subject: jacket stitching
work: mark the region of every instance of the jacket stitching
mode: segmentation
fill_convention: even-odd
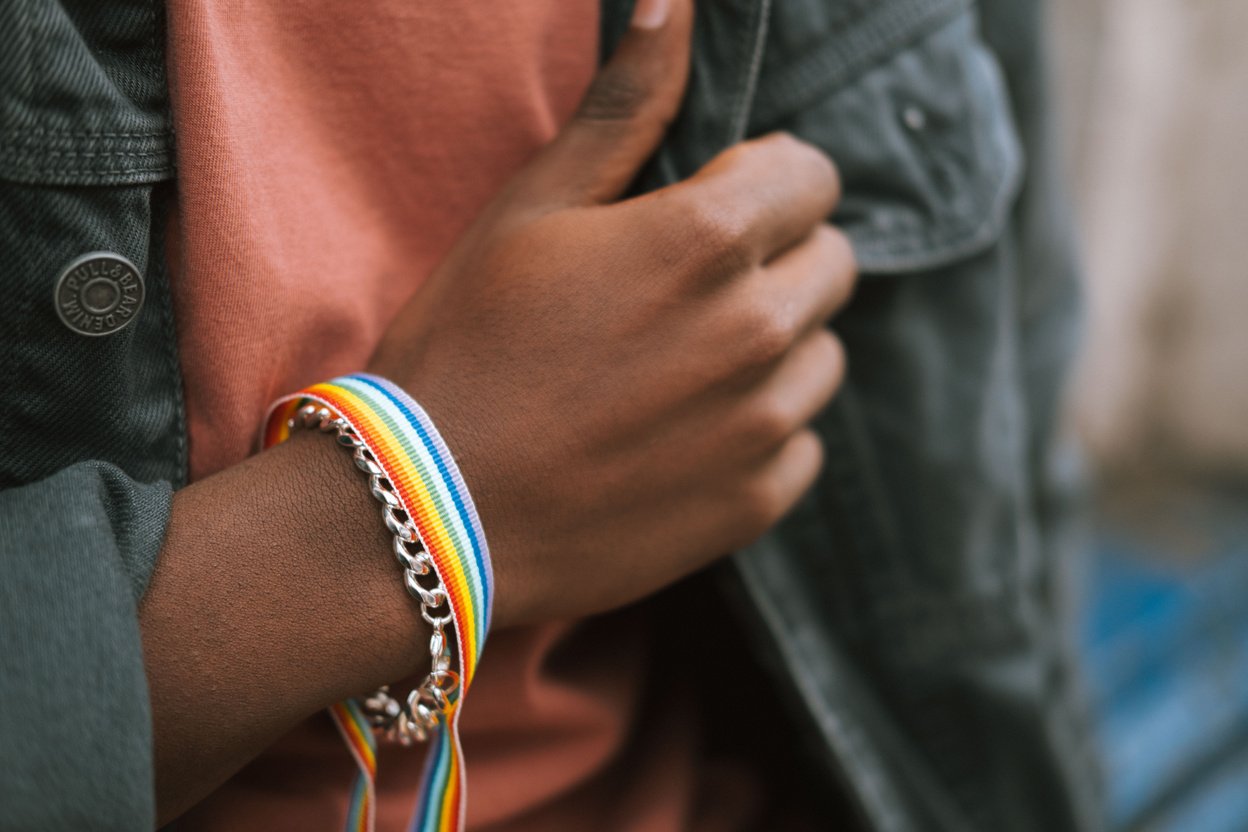
[[[55,128],[47,128],[36,125],[24,127],[0,128],[0,134],[20,137],[26,133],[32,133],[47,136],[85,137],[126,138],[145,138],[165,136],[173,133],[172,128],[152,131],[126,131],[118,132],[112,131],[106,132],[94,130],[63,130]]]
[[[746,31],[747,41],[750,33],[754,34],[753,43],[750,47],[750,60],[747,66],[744,80],[736,100],[730,126],[729,144],[734,144],[744,139],[748,126],[748,122],[751,106],[754,100],[768,33],[770,27],[771,7],[771,0],[761,0],[756,7],[755,19]]]
[[[161,313],[166,362],[170,376],[171,397],[173,402],[175,415],[175,426],[174,430],[177,453],[174,488],[179,488],[186,484],[188,474],[187,433],[183,376],[181,370],[172,292],[168,263],[169,214],[172,208],[169,204],[171,196],[166,192],[161,194],[158,203],[162,212],[161,221],[153,228],[153,234],[160,234],[156,245],[152,246],[153,252],[160,259],[148,265],[149,274],[162,276],[163,295],[161,305]],[[158,189],[157,194],[165,189]]]
[[[113,168],[106,169],[70,167],[59,168],[55,167],[17,166],[10,168],[22,174],[44,176],[69,175],[92,175],[107,176],[127,174],[172,174],[177,168],[172,165],[161,166]]]
[[[0,155],[14,156],[35,155],[42,157],[69,157],[76,158],[117,157],[140,158],[167,155],[169,151],[164,149],[148,151],[98,151],[34,149],[18,148],[0,148]]]

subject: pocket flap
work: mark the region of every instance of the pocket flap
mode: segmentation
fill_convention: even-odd
[[[863,274],[910,272],[937,268],[984,250],[1000,236],[1021,183],[1023,160],[1000,67],[977,35],[974,12],[961,11],[951,19],[913,19],[927,28],[915,33],[907,46],[846,78],[844,54],[862,54],[855,24],[847,24],[844,32],[823,37],[819,46],[791,64],[763,67],[752,134],[783,128],[821,147],[839,164],[845,193],[834,219],[851,237]],[[880,5],[906,6],[914,4],[901,0]]]
[[[110,185],[152,183],[171,177],[174,167],[173,142],[164,59],[163,4],[154,0],[60,0],[27,0],[0,3],[0,178],[19,183],[42,185]]]

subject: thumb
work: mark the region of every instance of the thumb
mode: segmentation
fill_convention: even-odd
[[[691,0],[637,0],[629,29],[607,64],[599,71],[574,117],[526,169],[519,184],[525,198],[556,204],[584,204],[605,203],[619,198],[657,147],[678,110],[688,77],[693,8]]]

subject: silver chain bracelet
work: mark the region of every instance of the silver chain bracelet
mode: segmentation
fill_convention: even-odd
[[[391,483],[367,446],[346,419],[335,415],[327,408],[310,404],[301,408],[287,424],[292,430],[299,427],[337,433],[336,442],[352,451],[355,466],[367,475],[372,496],[381,504],[384,523],[393,536],[393,552],[403,571],[403,583],[408,593],[420,604],[422,617],[432,628],[429,646],[432,668],[423,681],[402,699],[395,698],[387,684],[362,700],[360,704],[375,732],[381,736],[405,746],[426,740],[441,724],[459,689],[461,676],[451,668],[451,652],[445,629],[454,622],[446,589]]]

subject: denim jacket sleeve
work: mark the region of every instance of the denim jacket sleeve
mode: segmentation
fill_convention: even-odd
[[[0,550],[4,558],[4,580],[0,582],[0,703],[0,827],[11,829],[140,829],[154,826],[151,728],[136,609],[163,539],[171,492],[169,483],[139,484],[108,463],[86,462],[69,467],[44,480],[0,492]]]
[[[136,612],[165,533],[172,490],[184,481],[184,432],[161,228],[173,167],[160,1],[132,0],[104,4],[78,0],[30,0],[0,4],[0,274],[4,327],[0,335],[0,560],[0,827],[26,829],[141,829],[154,825],[150,716]],[[146,299],[131,325],[108,336],[87,337],[60,323],[53,304],[54,285],[63,267],[87,252],[117,253],[134,263],[146,281]]]

